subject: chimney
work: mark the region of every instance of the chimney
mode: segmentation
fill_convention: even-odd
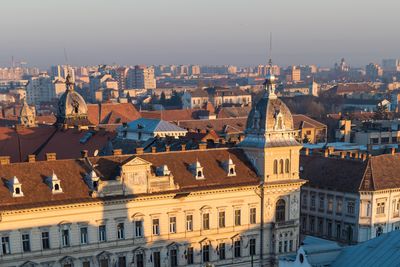
[[[10,156],[1,156],[0,159],[0,165],[5,165],[10,164]]]
[[[309,154],[309,148],[305,148],[304,151],[304,155],[308,156]]]
[[[206,150],[207,148],[207,144],[205,143],[199,143],[199,150]]]
[[[226,140],[223,138],[221,138],[220,141],[221,144],[226,144]]]
[[[351,158],[352,156],[352,152],[347,152],[347,158]]]
[[[181,144],[181,150],[184,151],[186,150],[186,144]]]
[[[393,146],[391,149],[391,155],[395,155],[396,151],[396,150]]]
[[[157,147],[156,146],[152,146],[151,149],[151,153],[157,153]]]
[[[88,156],[88,150],[81,150],[81,158],[87,158]]]
[[[354,159],[358,159],[359,157],[359,153],[356,151],[354,154]]]
[[[170,146],[169,145],[165,145],[165,152],[170,152]]]
[[[46,153],[46,161],[55,161],[56,159],[56,153]]]
[[[333,146],[329,146],[331,147],[328,147],[329,155],[331,155],[334,151],[334,147]]]
[[[36,160],[36,155],[32,154],[31,154],[29,155],[28,156],[28,162],[35,162]]]
[[[136,150],[136,154],[141,155],[144,153],[144,148],[140,147],[137,147]]]
[[[340,154],[340,158],[345,159],[346,157],[346,152],[345,151],[341,151]]]
[[[367,158],[367,154],[365,153],[364,152],[361,156],[362,161],[365,161]]]
[[[122,149],[115,149],[114,148],[113,153],[114,156],[121,155],[122,155]]]
[[[324,152],[324,157],[329,157],[329,149],[325,149]]]

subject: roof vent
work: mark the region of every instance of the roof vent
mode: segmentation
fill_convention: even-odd
[[[61,187],[60,181],[57,176],[53,171],[52,175],[49,178],[50,183],[49,183],[51,187],[52,191],[53,194],[62,193],[63,191]]]
[[[22,191],[22,184],[21,184],[16,176],[14,176],[11,181],[11,188],[13,197],[20,197],[24,196],[23,192]]]

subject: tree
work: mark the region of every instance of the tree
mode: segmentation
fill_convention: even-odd
[[[164,92],[161,92],[159,103],[164,106],[167,104],[166,97],[166,96]]]
[[[169,102],[170,106],[178,107],[181,108],[182,106],[182,101],[181,96],[177,91],[173,91]]]

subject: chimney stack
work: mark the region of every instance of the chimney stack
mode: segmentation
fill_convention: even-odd
[[[393,146],[391,149],[391,155],[395,155],[396,151],[396,150]]]
[[[54,161],[58,158],[56,158],[56,153],[46,153],[46,161]]]
[[[151,149],[151,153],[157,153],[157,147],[156,146],[152,146]]]
[[[186,144],[181,144],[181,150],[184,151],[186,150]]]
[[[308,156],[309,154],[309,148],[305,148],[304,151],[304,155]]]
[[[165,152],[170,152],[170,146],[169,145],[165,145]]]
[[[28,162],[30,162],[31,163],[36,161],[36,155],[32,154],[28,155]]]
[[[207,148],[207,144],[205,143],[199,143],[198,147],[199,145],[199,150],[206,150]]]
[[[324,152],[324,157],[329,157],[329,149],[325,149]]]
[[[115,149],[114,148],[113,153],[114,156],[121,155],[122,155],[122,149]]]
[[[340,154],[340,158],[345,159],[346,157],[346,152],[345,151],[341,151]]]
[[[141,155],[144,153],[144,148],[140,147],[137,147],[136,150],[136,154]]]
[[[0,156],[0,165],[5,165],[10,164],[10,156]]]

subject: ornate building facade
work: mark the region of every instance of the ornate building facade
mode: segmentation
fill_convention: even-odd
[[[120,151],[114,151],[114,156],[88,157],[84,151],[81,158],[69,160],[57,160],[54,154],[48,156],[46,161],[37,161],[31,156],[29,162],[11,164],[6,156],[0,159],[0,174],[4,181],[0,189],[0,234],[1,242],[0,265],[5,266],[100,267],[123,266],[148,267],[177,266],[277,266],[277,256],[295,252],[299,244],[299,215],[300,188],[304,181],[299,178],[299,151],[301,147],[294,139],[293,121],[290,111],[275,95],[274,75],[268,74],[265,84],[265,95],[250,113],[244,141],[236,148],[204,149],[184,151],[145,153],[139,148],[134,155],[120,155]],[[85,114],[80,105],[77,114]]]

